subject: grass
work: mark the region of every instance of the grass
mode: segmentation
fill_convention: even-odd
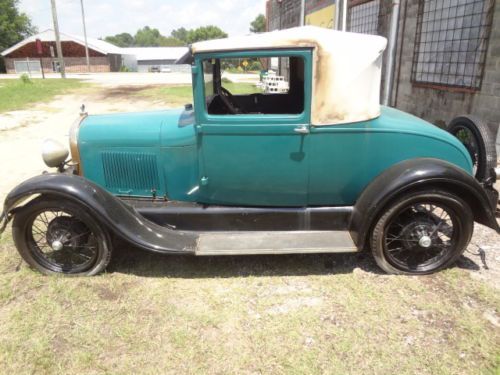
[[[499,309],[499,294],[470,278],[466,270],[455,268],[427,278],[379,275],[370,257],[357,255],[330,255],[198,258],[154,255],[127,248],[119,248],[107,274],[91,278],[70,278],[44,277],[28,269],[20,260],[9,236],[0,243],[0,372],[21,374],[28,373],[186,373],[361,374],[481,374],[498,372],[499,346],[499,330],[483,317],[483,311]]]
[[[49,101],[57,95],[64,94],[87,85],[79,80],[71,79],[34,79],[29,83],[25,83],[18,79],[4,79],[0,81],[0,113],[14,110],[27,109],[32,104]]]

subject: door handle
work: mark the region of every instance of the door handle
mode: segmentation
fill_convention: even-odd
[[[294,132],[301,134],[308,134],[310,133],[309,128],[305,125],[301,125],[303,126],[296,127],[294,130]]]

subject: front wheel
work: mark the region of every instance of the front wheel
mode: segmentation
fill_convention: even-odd
[[[461,255],[467,246],[472,236],[473,228],[473,216],[470,208],[467,203],[455,195],[439,190],[430,190],[411,194],[396,201],[389,206],[375,224],[371,237],[371,244],[372,252],[377,263],[383,270],[391,274],[429,274],[447,267],[455,262]]]
[[[18,250],[23,259],[33,268],[44,274],[61,274],[79,276],[89,276],[97,274],[104,270],[109,263],[112,251],[110,238],[106,230],[93,216],[86,208],[69,200],[47,199],[41,196],[20,209],[14,216],[13,227],[13,239]]]

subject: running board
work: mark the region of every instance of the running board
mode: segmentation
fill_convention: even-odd
[[[198,240],[195,254],[199,256],[226,255],[274,254],[315,253],[346,253],[358,251],[348,231],[251,231],[247,232],[222,232],[202,233]]]

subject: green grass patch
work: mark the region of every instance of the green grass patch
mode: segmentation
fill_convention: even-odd
[[[467,271],[456,268],[428,277],[391,276],[378,274],[371,258],[354,255],[316,255],[225,257],[203,258],[155,255],[132,249],[118,248],[108,272],[101,276],[85,278],[45,277],[28,269],[16,252],[8,234],[0,247],[0,373],[93,373],[156,373],[167,368],[169,373],[308,374],[471,374],[498,373],[500,333],[483,315],[485,311],[499,311],[499,293],[470,277]]]
[[[0,113],[14,110],[27,109],[32,104],[49,101],[57,95],[61,95],[86,86],[82,81],[74,79],[34,79],[23,82],[21,79],[5,79],[0,81]]]

